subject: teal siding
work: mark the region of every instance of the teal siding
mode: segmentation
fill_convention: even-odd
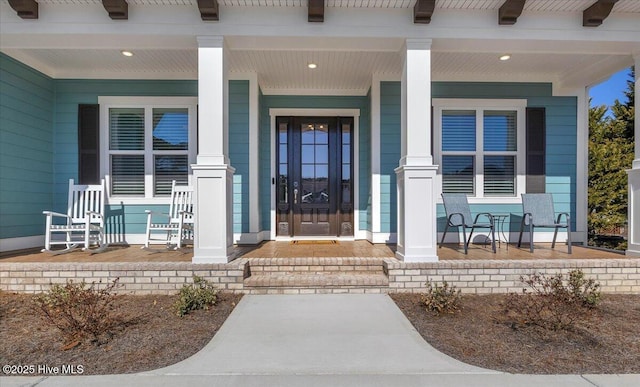
[[[0,219],[0,239],[42,235],[44,231],[44,218],[42,210],[52,210],[53,152],[54,83],[52,79],[18,62],[0,52]]]
[[[380,211],[380,232],[388,233],[392,233],[396,232],[397,226],[397,188],[395,168],[398,168],[401,150],[401,82],[381,82],[380,87],[380,145],[381,152],[380,159],[380,192],[381,196]]]
[[[147,215],[144,211],[147,210],[165,214],[169,212],[169,205],[152,205],[148,204],[140,205],[133,205],[113,204],[106,207],[106,232],[109,243],[117,243],[126,242],[125,234],[144,234],[146,230]],[[166,221],[166,218],[161,217],[155,218],[152,220],[160,222]]]
[[[371,176],[370,159],[370,96],[278,96],[264,95],[260,93],[260,143],[259,147],[260,153],[260,201],[262,230],[270,230],[271,184],[271,123],[268,109],[275,108],[305,108],[348,109],[360,109],[359,128],[359,140],[360,154],[358,155],[360,164],[359,176],[360,204],[359,212],[360,222],[360,227],[368,227],[370,217],[370,180]]]
[[[244,233],[249,232],[249,116],[249,81],[241,80],[234,80],[229,82],[229,156],[231,164],[236,170],[233,179],[233,229],[235,233]]]
[[[197,96],[197,81],[132,80],[55,80],[55,111],[54,168],[55,168],[53,193],[54,197],[54,206],[57,210],[66,212],[67,195],[69,178],[77,179],[78,167],[77,121],[78,117],[78,104],[98,104],[98,96]],[[113,212],[112,217],[107,221],[115,234],[116,230],[126,229],[126,233],[144,233],[146,225],[146,216],[143,211],[150,206],[125,205],[124,210],[117,205],[111,208],[119,208],[118,212]]]
[[[480,99],[519,98],[548,97],[552,95],[552,85],[548,83],[509,83],[487,82],[432,82],[432,94],[433,98],[476,98]]]

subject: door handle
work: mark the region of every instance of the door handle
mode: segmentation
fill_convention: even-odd
[[[298,188],[294,189],[294,204],[297,204],[298,189],[296,189]]]

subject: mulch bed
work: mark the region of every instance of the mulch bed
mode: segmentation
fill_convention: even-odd
[[[514,373],[556,374],[615,373],[640,373],[640,295],[605,295],[599,307],[587,316],[571,331],[549,331],[534,327],[515,329],[501,319],[505,295],[463,295],[462,309],[458,314],[438,316],[424,310],[418,294],[393,294],[392,298],[424,338],[437,349],[461,361],[486,368]],[[64,343],[56,328],[46,325],[32,307],[31,295],[0,293],[0,364],[5,365],[44,365],[51,367],[66,365],[82,366],[84,375],[133,373],[151,370],[174,364],[196,353],[210,341],[242,296],[220,292],[216,306],[208,310],[195,311],[182,318],[176,316],[171,308],[177,296],[120,296],[121,311],[128,322],[106,344],[96,345],[87,342],[68,350],[62,350]]]
[[[174,364],[196,353],[210,341],[242,296],[228,293],[218,293],[218,302],[208,310],[197,310],[183,317],[177,317],[172,308],[177,296],[150,295],[144,296],[122,295],[117,302],[126,322],[106,344],[98,345],[86,342],[67,350],[61,350],[65,343],[56,328],[45,324],[34,309],[31,295],[0,293],[0,365],[27,365],[55,367],[70,366],[82,366],[83,375],[132,373],[151,370]],[[51,372],[39,372],[26,371],[25,375],[43,375]],[[8,374],[3,371],[0,376]],[[11,374],[16,376],[15,369]]]
[[[466,363],[490,369],[513,373],[544,374],[640,373],[640,295],[605,295],[597,308],[576,324],[576,329],[552,331],[532,326],[514,329],[502,317],[504,295],[463,295],[462,310],[457,313],[438,316],[426,311],[419,294],[392,294],[392,298],[422,336],[436,349]]]

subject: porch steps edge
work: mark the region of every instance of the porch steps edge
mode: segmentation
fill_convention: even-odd
[[[279,288],[288,289],[317,288],[321,289],[334,288],[340,288],[345,289],[354,288],[383,287],[388,288],[389,282],[387,276],[383,274],[337,273],[292,274],[266,274],[252,275],[244,280],[244,285],[245,289],[260,288],[266,288],[275,289]]]

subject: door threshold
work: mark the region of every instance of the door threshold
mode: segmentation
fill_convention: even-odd
[[[346,242],[351,241],[355,241],[355,237],[339,237],[317,236],[310,236],[288,237],[284,237],[280,236],[275,238],[275,241],[289,242],[298,241],[342,241]]]

